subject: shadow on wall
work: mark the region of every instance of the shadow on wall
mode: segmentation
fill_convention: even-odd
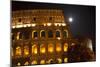
[[[81,44],[72,45],[69,49],[68,53],[69,55],[68,54],[69,58],[69,63],[76,62],[83,62],[92,61],[96,61],[96,57],[93,51],[92,42],[92,40],[87,38],[81,40]]]

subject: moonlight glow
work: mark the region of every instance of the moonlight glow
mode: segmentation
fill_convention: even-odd
[[[69,22],[72,22],[73,20],[73,18],[71,16],[69,19]]]

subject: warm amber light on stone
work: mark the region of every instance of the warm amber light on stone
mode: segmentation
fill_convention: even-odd
[[[41,60],[40,63],[41,64],[45,64],[45,60]]]
[[[64,23],[62,23],[62,26],[66,26],[66,24]]]
[[[46,49],[45,51],[45,47],[41,48],[40,52],[41,50],[41,53],[45,53]]]
[[[21,65],[18,61],[17,65],[20,66]]]
[[[46,24],[43,25],[46,26]]]
[[[37,54],[37,49],[34,49],[34,54]]]
[[[62,38],[58,37],[56,38],[59,40]]]
[[[19,47],[16,47],[16,55],[21,55],[21,47],[17,46]]]
[[[33,27],[37,25],[36,24],[32,24]]]
[[[27,51],[25,51],[24,54],[27,55],[30,53]]]
[[[33,45],[32,48],[32,52],[33,54],[37,54],[37,45]]]
[[[18,41],[19,39],[20,31],[19,33],[18,31],[16,38]]]
[[[45,53],[46,51],[45,45],[43,43],[40,47],[40,51],[41,53]]]
[[[49,47],[49,52],[53,53],[51,52],[53,52],[53,47]]]
[[[27,55],[29,54],[29,50],[28,46],[25,46],[24,49],[24,54]]]
[[[68,59],[65,57],[69,56],[67,55],[68,47],[69,44],[65,43],[66,42],[70,43],[74,42],[72,39],[72,42],[70,41],[71,37],[69,29],[67,26],[68,25],[64,18],[63,10],[55,9],[34,9],[32,10],[26,10],[18,11],[14,11],[12,18],[12,28],[13,28],[11,33],[13,33],[12,38],[12,46],[13,50],[12,50],[14,54],[12,57],[13,65],[19,65],[19,66],[23,65],[27,65],[44,64],[49,64],[58,63],[67,62],[69,58]],[[16,47],[17,45],[17,49]]]
[[[49,59],[47,62],[48,64],[52,63],[50,62],[53,61],[53,59]]]
[[[62,59],[60,58],[56,59],[58,60],[58,63],[62,63]]]
[[[56,44],[56,51],[59,52],[61,51],[61,44]]]
[[[68,58],[64,58],[64,62],[68,62]]]
[[[12,26],[12,28],[15,28],[15,26]]]
[[[51,26],[51,23],[47,23],[47,26]]]
[[[67,52],[68,50],[68,44],[66,42],[64,45],[64,52]]]
[[[24,26],[22,25],[16,25],[16,28],[20,28]]]
[[[25,63],[24,65],[28,65],[30,63],[26,62]]]
[[[34,60],[34,62],[33,60],[31,64],[37,64],[37,61]]]
[[[54,50],[53,44],[49,44],[48,47],[48,52],[52,53]]]
[[[57,47],[56,50],[58,52],[62,51],[61,50],[61,47]]]

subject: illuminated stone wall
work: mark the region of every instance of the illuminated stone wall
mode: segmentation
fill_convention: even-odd
[[[29,10],[13,11],[12,14],[12,34],[11,32],[12,38],[12,54],[11,52],[12,58],[12,64],[15,65],[27,65],[44,64],[61,63],[68,62],[68,45],[71,44],[71,34],[69,28],[69,26],[67,22],[65,22],[64,14],[62,10],[54,9],[32,9],[34,10]]]

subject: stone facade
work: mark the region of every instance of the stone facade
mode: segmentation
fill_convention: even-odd
[[[73,41],[71,33],[69,27],[68,22],[65,22],[64,13],[62,10],[54,9],[34,9],[32,10],[27,10],[13,11],[12,14],[12,21],[11,25],[12,29],[11,33],[12,37],[11,43],[12,41],[11,50],[12,60],[12,64],[13,66],[28,65],[45,64],[61,63],[65,63],[68,62],[68,48]]]

